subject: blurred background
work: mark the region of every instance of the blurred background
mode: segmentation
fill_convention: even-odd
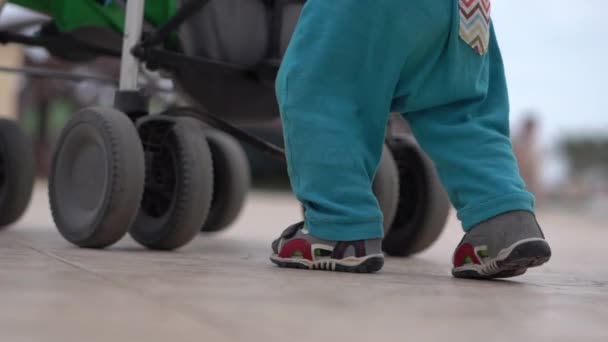
[[[522,3],[518,1],[493,1],[493,18],[504,57],[512,107],[511,115],[512,137],[522,173],[531,190],[537,197],[539,206],[565,208],[587,215],[601,218],[608,210],[608,117],[605,105],[605,81],[608,77],[608,46],[607,42],[608,30],[604,15],[608,9],[608,2],[601,0],[586,0],[577,2],[574,10],[570,0],[529,0],[525,6],[526,15],[522,15]],[[17,118],[27,129],[35,141],[39,177],[46,178],[53,144],[65,122],[78,109],[94,104],[108,105],[112,102],[113,87],[89,82],[78,83],[0,73],[0,115]],[[59,70],[118,77],[118,61],[103,59],[83,64],[70,64],[50,57],[45,50],[9,45],[0,48],[0,64],[4,66],[50,67]],[[285,189],[288,185],[284,166],[245,146],[251,162],[254,182],[258,186],[277,186]],[[0,19],[0,27],[19,27],[26,31],[33,13],[8,5]],[[280,122],[276,121],[265,125],[246,127],[250,131],[275,143],[281,144]],[[171,93],[163,92],[153,98],[153,105],[157,110],[176,101]],[[165,89],[171,89],[170,81],[163,80],[158,84]]]

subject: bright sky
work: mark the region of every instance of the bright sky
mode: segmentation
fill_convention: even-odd
[[[494,0],[492,14],[505,62],[512,107],[512,125],[517,128],[523,109],[534,108],[538,110],[542,126],[542,140],[544,144],[551,143],[565,133],[580,133],[584,131],[603,132],[608,135],[608,110],[606,106],[608,98],[608,24],[605,17],[608,12],[608,0]]]

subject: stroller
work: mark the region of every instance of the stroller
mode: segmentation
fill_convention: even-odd
[[[248,160],[239,141],[253,146],[278,159],[284,159],[283,149],[245,132],[243,125],[276,119],[279,114],[274,91],[274,80],[305,1],[301,0],[81,0],[14,0],[8,2],[47,14],[51,19],[43,23],[37,33],[29,36],[13,32],[0,32],[0,42],[43,46],[53,55],[74,62],[84,62],[103,56],[119,58],[122,65],[113,108],[93,107],[82,109],[64,127],[54,150],[48,188],[51,210],[57,229],[67,241],[84,248],[103,248],[114,244],[128,233],[140,244],[150,249],[171,250],[184,246],[201,231],[218,231],[230,226],[241,210],[250,184]],[[385,231],[383,249],[388,255],[409,256],[430,247],[442,232],[449,212],[449,201],[437,178],[433,164],[420,149],[410,134],[396,133],[389,129],[384,150],[373,188],[384,215]],[[32,189],[32,161],[27,140],[14,123],[0,121],[0,225],[5,226],[17,220],[27,206]],[[178,93],[186,100],[186,106],[173,106],[159,113],[150,113],[147,96],[140,84],[142,69],[157,71],[172,80]]]

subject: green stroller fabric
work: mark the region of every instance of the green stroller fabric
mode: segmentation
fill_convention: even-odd
[[[108,4],[103,4],[102,1],[92,0],[10,0],[9,2],[29,9],[47,14],[52,17],[56,26],[61,32],[68,33],[84,27],[97,27],[110,29],[118,33],[122,33],[124,28],[125,16],[125,11],[120,5],[113,1],[104,1]],[[147,1],[145,7],[145,18],[147,22],[155,26],[160,26],[175,14],[177,6],[177,0],[156,0],[152,1]]]

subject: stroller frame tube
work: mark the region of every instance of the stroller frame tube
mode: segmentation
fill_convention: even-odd
[[[121,60],[120,76],[119,87],[120,91],[137,91],[139,71],[139,63],[135,56],[134,57],[131,51],[140,42],[142,33],[144,12],[145,0],[129,0],[127,4],[125,19],[125,29],[123,39],[123,44]]]
[[[176,29],[187,19],[207,4],[210,0],[189,0],[173,18],[142,40],[145,4],[145,0],[128,0],[126,8],[122,51],[116,51],[82,42],[74,42],[64,43],[57,39],[45,39],[9,32],[0,31],[0,45],[12,42],[33,46],[50,47],[54,46],[62,48],[68,46],[100,55],[121,58],[120,76],[113,106],[123,112],[133,121],[148,114],[148,98],[138,87],[140,63],[146,63],[152,70],[159,69],[174,70],[177,66],[186,64],[193,68],[207,72],[252,74],[252,70],[233,65],[168,51],[157,46],[165,40],[170,32]],[[248,144],[275,159],[285,161],[285,154],[283,149],[252,135],[215,115],[204,110],[192,107],[182,107],[177,110],[170,110],[160,114],[172,116],[185,116],[195,118]],[[51,70],[6,69],[1,71],[19,72],[41,77],[59,78],[73,81],[91,79],[88,76],[55,72]],[[261,65],[256,68],[258,73],[265,76],[276,76],[277,66],[271,65]],[[111,80],[102,79],[97,81],[111,82]],[[7,1],[0,0],[0,5]],[[300,0],[283,0],[287,1],[302,1]]]

